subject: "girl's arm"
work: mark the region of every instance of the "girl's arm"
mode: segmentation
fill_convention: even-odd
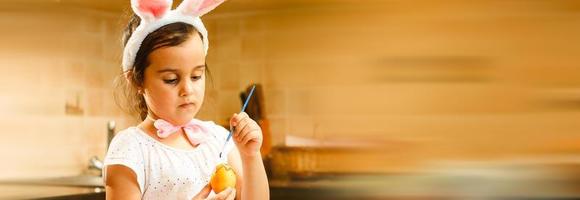
[[[122,165],[109,165],[111,166],[104,166],[107,167],[106,174],[106,200],[141,200],[141,195],[140,190],[135,173],[130,169]]]
[[[243,183],[246,187],[242,188],[242,193],[241,195],[243,200],[254,199],[258,200],[262,200],[269,199],[269,188],[268,181],[260,152],[257,152],[257,154],[253,156],[243,157],[242,160],[244,178]]]
[[[260,148],[262,143],[262,132],[260,127],[255,121],[248,117],[246,113],[242,112],[242,113],[233,115],[231,123],[236,127],[232,138],[236,144],[238,152],[233,151],[229,155],[230,163],[238,175],[238,185],[236,189],[241,200],[264,200],[269,199],[269,188],[268,181],[260,152]]]

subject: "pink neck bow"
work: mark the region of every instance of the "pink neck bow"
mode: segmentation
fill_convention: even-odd
[[[208,131],[203,122],[197,119],[193,119],[189,122],[184,125],[175,126],[168,122],[162,119],[154,120],[154,127],[157,128],[157,136],[161,138],[167,138],[167,137],[183,128],[184,132],[185,132],[188,139],[192,145],[198,145],[206,140],[206,135]]]

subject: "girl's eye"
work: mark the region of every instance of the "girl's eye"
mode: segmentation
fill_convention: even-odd
[[[200,76],[194,76],[190,77],[192,78],[192,80],[196,81],[194,80],[198,80],[202,77]]]
[[[167,84],[175,84],[177,81],[177,79],[168,79],[166,80],[162,80]]]

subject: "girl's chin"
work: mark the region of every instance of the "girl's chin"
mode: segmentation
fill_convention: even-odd
[[[170,122],[174,125],[183,125],[189,122],[194,117],[192,116],[188,117],[183,117],[177,118],[171,121],[173,121],[174,122]]]
[[[197,110],[177,110],[173,111],[173,113],[170,112],[159,115],[156,115],[160,118],[173,124],[174,125],[182,125],[187,123],[193,119],[197,114]]]
[[[176,115],[175,121],[186,123],[190,121],[196,116],[197,112],[190,111],[192,112],[181,112]]]

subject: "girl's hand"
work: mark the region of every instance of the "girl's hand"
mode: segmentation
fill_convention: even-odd
[[[195,197],[194,196],[192,200],[234,200],[236,196],[236,190],[232,188],[229,188],[219,193],[212,197],[208,198],[209,193],[210,195],[211,189],[211,188],[209,184],[208,183]]]
[[[238,149],[242,157],[250,157],[254,156],[259,155],[260,149],[263,139],[262,132],[260,126],[253,120],[244,112],[233,115],[230,121],[231,126],[235,127],[232,138],[233,138]]]

